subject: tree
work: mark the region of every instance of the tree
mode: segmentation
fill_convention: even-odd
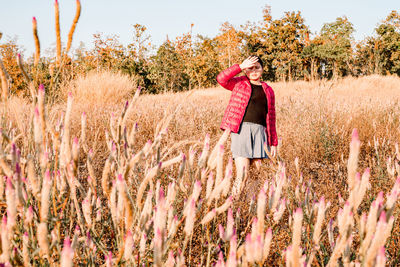
[[[156,55],[152,56],[149,61],[149,78],[154,85],[150,92],[155,93],[171,91],[180,91],[187,87],[187,80],[183,72],[183,66],[179,60],[179,56],[176,51],[172,43],[167,39],[158,49]]]
[[[0,57],[7,72],[10,77],[12,91],[19,93],[22,92],[25,87],[26,89],[26,82],[24,79],[16,60],[18,54],[22,52],[20,47],[18,46],[15,38],[10,40],[0,45]]]
[[[325,65],[326,73],[331,71],[331,76],[335,79],[339,77],[342,73],[339,74],[339,67],[347,66],[348,70],[349,61],[352,55],[352,45],[354,28],[352,23],[345,16],[337,18],[335,22],[329,23],[325,23],[322,28],[319,37],[316,37],[321,40],[321,45],[317,46],[316,53],[321,59],[325,60]]]
[[[356,44],[354,54],[355,52],[355,60],[353,64],[356,71],[356,75],[369,75],[374,73],[378,73],[378,65],[376,64],[380,60],[376,60],[377,56],[375,48],[376,41],[376,37],[368,37],[361,41]]]
[[[241,48],[242,48],[242,40],[238,31],[232,24],[226,22],[221,25],[220,34],[215,37],[217,44],[216,48],[218,52],[219,57],[219,61],[224,69],[230,66],[235,63],[241,62],[243,56]]]
[[[216,50],[216,43],[215,39],[208,38],[203,36],[198,36],[198,40],[194,44],[194,55],[192,60],[194,67],[193,71],[196,81],[198,87],[202,88],[214,86],[216,83],[216,77],[221,69],[220,64],[218,58],[218,54]]]
[[[309,35],[308,33],[305,41],[305,45],[301,54],[301,55],[304,60],[303,65],[304,63],[304,78],[310,80],[314,80],[318,78],[318,71],[321,61],[321,60],[318,55],[317,50],[320,45],[322,45],[321,40],[322,39],[317,38],[311,39],[310,40]]]
[[[396,11],[392,11],[388,16],[376,29],[378,36],[376,39],[375,48],[375,53],[380,57],[375,60],[379,61],[376,64],[381,67],[380,73],[386,74],[387,73],[400,75],[400,14]]]
[[[92,53],[96,61],[96,66],[108,69],[118,69],[121,64],[121,61],[125,59],[125,50],[123,46],[119,41],[117,35],[104,36],[100,33],[95,33],[97,34],[93,34],[94,40],[94,48]]]
[[[150,39],[150,35],[147,35],[146,31],[147,29],[144,25],[138,24],[134,24],[136,25],[133,25],[134,30],[133,39],[133,43],[129,44],[128,46],[128,50],[134,60],[138,62],[144,60],[150,48],[151,44]]]
[[[282,18],[273,20],[270,14],[270,8],[268,5],[264,10],[264,19],[265,31],[261,32],[260,36],[262,36],[263,44],[265,51],[263,55],[263,59],[268,62],[271,62],[271,67],[275,69],[275,74],[279,80],[291,80],[294,78],[300,78],[302,74],[303,65],[301,53],[305,45],[305,39],[309,31],[308,27],[305,24],[300,12],[286,12]]]

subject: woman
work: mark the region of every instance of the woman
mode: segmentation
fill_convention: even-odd
[[[223,71],[217,76],[217,80],[220,85],[232,92],[230,100],[224,114],[220,129],[231,129],[231,148],[236,167],[237,177],[233,187],[233,196],[237,195],[241,190],[242,179],[246,180],[251,163],[255,161],[260,163],[260,159],[269,158],[263,146],[266,142],[272,158],[276,156],[276,147],[278,143],[276,131],[275,104],[275,97],[272,88],[265,83],[261,81],[263,66],[262,60],[256,56],[250,56],[240,64],[236,64]],[[245,73],[245,76],[234,77],[242,71]]]

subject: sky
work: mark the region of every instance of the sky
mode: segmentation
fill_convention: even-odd
[[[319,32],[324,23],[333,22],[338,17],[346,15],[353,24],[356,31],[354,36],[357,41],[374,34],[374,28],[393,10],[400,12],[400,0],[337,0],[333,1],[317,0],[249,0],[245,1],[231,0],[148,0],[144,1],[128,0],[81,0],[82,8],[81,16],[74,36],[73,47],[77,48],[82,41],[87,49],[93,47],[93,33],[102,33],[106,35],[117,34],[121,43],[125,45],[132,42],[133,25],[138,23],[147,27],[151,42],[157,46],[163,43],[167,36],[172,39],[189,31],[191,23],[195,24],[191,33],[211,37],[218,35],[221,24],[227,21],[236,26],[244,24],[248,21],[255,22],[262,20],[262,10],[267,5],[271,6],[273,19],[281,18],[286,11],[300,11],[306,23],[313,33]],[[49,51],[55,44],[54,9],[54,0],[0,0],[0,30],[3,34],[0,44],[11,38],[17,37],[17,43],[25,48],[25,54],[30,55],[34,52],[34,42],[32,34],[32,17],[37,17],[39,37],[42,51]],[[75,14],[75,0],[59,0],[60,10],[61,37],[64,44],[66,44],[68,32]]]

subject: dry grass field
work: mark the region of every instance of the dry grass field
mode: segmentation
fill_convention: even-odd
[[[172,266],[301,266],[394,266],[400,264],[398,205],[400,190],[400,153],[397,143],[400,139],[400,78],[392,76],[372,76],[331,81],[276,83],[270,84],[275,91],[279,143],[277,160],[265,160],[260,170],[252,169],[239,197],[233,200],[230,189],[235,172],[231,159],[229,136],[218,128],[231,92],[220,88],[214,88],[156,95],[138,95],[134,82],[120,75],[100,73],[65,84],[56,101],[45,98],[45,90],[39,89],[33,105],[31,100],[14,97],[0,104],[1,146],[0,172],[4,178],[0,183],[1,253],[0,262],[13,265],[75,265]]]

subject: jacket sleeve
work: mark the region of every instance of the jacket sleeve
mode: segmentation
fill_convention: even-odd
[[[268,117],[269,117],[270,130],[271,138],[270,140],[271,146],[276,146],[278,145],[278,141],[276,129],[276,121],[275,102],[275,97],[274,92],[271,87],[270,89],[270,93],[271,99],[270,98],[271,103],[268,111],[269,115]]]
[[[240,68],[239,64],[234,64],[234,65],[225,70],[221,72],[217,75],[217,82],[223,87],[231,91],[236,83],[239,79],[237,76],[235,79],[235,76],[241,72],[241,68]]]

